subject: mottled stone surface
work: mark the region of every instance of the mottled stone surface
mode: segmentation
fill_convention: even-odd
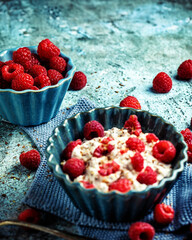
[[[191,37],[192,33],[192,1],[172,0],[166,1],[141,0],[129,1],[102,1],[94,0],[88,1],[84,0],[74,1],[67,0],[63,1],[57,0],[53,1],[37,0],[21,1],[0,1],[0,50],[14,47],[36,45],[44,38],[48,38],[61,48],[61,50],[72,58],[78,70],[85,72],[89,81],[86,87],[80,91],[68,91],[62,103],[62,107],[68,107],[74,104],[83,95],[94,101],[99,106],[119,105],[120,100],[129,95],[137,96],[143,108],[161,116],[175,125],[178,130],[188,127],[192,116],[192,101],[191,93],[192,81],[179,81],[176,77],[177,68],[181,62],[192,57]],[[19,156],[22,151],[26,151],[32,148],[33,144],[29,138],[16,126],[3,122],[0,126],[0,161],[1,165],[0,178],[0,219],[16,219],[19,213],[24,207],[21,202],[34,177],[34,173],[24,169],[19,163]],[[166,71],[173,78],[173,88],[169,94],[157,94],[152,91],[152,80],[159,71]],[[12,231],[6,231],[8,228],[0,228],[0,239],[53,239],[47,235],[34,232],[32,234],[17,228]],[[48,226],[62,229],[63,222],[55,217],[53,222],[46,220]]]

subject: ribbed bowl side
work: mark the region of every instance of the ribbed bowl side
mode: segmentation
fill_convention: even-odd
[[[145,111],[138,111],[133,109],[125,108],[110,107],[103,109],[96,109],[86,112],[78,114],[74,117],[67,120],[61,125],[55,129],[55,131],[50,139],[49,139],[47,151],[48,164],[59,181],[75,205],[85,213],[96,218],[107,221],[117,221],[119,222],[136,220],[143,216],[153,209],[155,205],[161,201],[168,193],[182,171],[185,163],[187,161],[186,146],[180,133],[177,133],[175,129],[172,125],[167,123],[161,118],[153,115]],[[95,189],[84,189],[79,183],[71,181],[67,175],[63,173],[60,164],[60,154],[68,142],[79,138],[83,139],[83,128],[86,123],[91,120],[97,120],[103,125],[106,130],[115,126],[116,127],[122,128],[125,122],[131,114],[136,114],[141,124],[143,132],[153,132],[161,139],[166,139],[171,141],[175,145],[177,152],[174,162],[172,164],[173,170],[171,176],[162,180],[157,187],[149,186],[146,190],[138,192],[136,191],[131,191],[124,194],[113,191],[109,193],[103,193]]]

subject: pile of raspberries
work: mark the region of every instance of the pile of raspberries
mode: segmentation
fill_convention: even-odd
[[[18,91],[27,90],[25,89],[37,90],[41,89],[45,87],[57,84],[60,80],[64,78],[67,69],[67,63],[64,58],[60,56],[60,49],[55,45],[48,39],[43,39],[39,44],[37,50],[37,54],[31,52],[29,48],[25,47],[20,48],[13,52],[12,58],[13,59],[5,62],[0,62],[0,89],[12,89]],[[86,76],[81,72],[76,72],[70,86],[74,90],[79,90],[85,86],[87,82]]]

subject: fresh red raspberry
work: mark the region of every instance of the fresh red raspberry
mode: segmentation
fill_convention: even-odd
[[[69,158],[63,166],[63,172],[67,173],[72,180],[75,178],[76,178],[84,173],[85,169],[85,164],[83,160],[81,159],[75,158],[71,158],[70,160]]]
[[[33,53],[31,53],[31,64],[32,66],[36,65],[40,65],[41,64],[40,61],[39,56],[37,54]]]
[[[174,217],[174,209],[170,206],[163,203],[161,204],[157,204],[154,209],[154,218],[157,223],[165,225],[171,223],[173,221]]]
[[[93,153],[93,156],[98,158],[104,156],[105,156],[109,153],[114,149],[114,146],[110,144],[106,145],[101,145],[96,148]]]
[[[34,90],[39,90],[39,88],[35,86],[33,86],[29,89]]]
[[[75,140],[77,141],[72,141],[68,143],[64,150],[62,151],[61,158],[62,160],[66,160],[71,158],[72,152],[77,145],[81,145],[82,143],[83,142],[79,139]]]
[[[188,146],[188,152],[187,150],[188,158],[188,162],[192,163],[192,142],[187,144]]]
[[[138,138],[134,137],[130,137],[126,142],[126,145],[130,150],[135,151],[141,152],[145,151],[145,145],[143,141]]]
[[[142,184],[151,185],[157,182],[157,174],[151,167],[147,166],[144,170],[145,171],[140,172],[137,177],[136,180]]]
[[[184,139],[187,144],[192,142],[192,131],[191,133],[190,129],[186,128],[186,129],[181,131],[182,136],[183,134]]]
[[[140,172],[144,167],[144,159],[140,153],[138,152],[136,152],[132,158],[131,156],[131,162],[134,169],[136,171]]]
[[[30,70],[29,72],[33,78],[34,78],[42,74],[47,75],[47,72],[46,68],[40,65],[36,64],[37,65],[33,65]]]
[[[32,85],[33,87],[34,81],[34,80],[32,76],[26,73],[22,73],[18,75],[12,80],[12,85],[11,83],[12,89],[13,89],[17,91],[21,91],[27,89],[31,89]]]
[[[32,59],[31,54],[31,52],[29,48],[25,47],[21,48],[20,48],[13,52],[13,61],[16,63],[18,63],[22,65],[25,69],[26,70],[28,71],[31,67],[32,66],[31,57]]]
[[[83,183],[83,187],[87,189],[90,189],[95,188],[93,184],[87,181],[81,181],[79,182]]]
[[[25,167],[30,170],[36,170],[38,167],[40,163],[41,159],[40,155],[38,151],[34,149],[33,149],[29,151],[21,154],[19,158],[20,158],[20,161],[21,165]]]
[[[83,72],[79,71],[77,72],[75,72],[75,73],[70,84],[70,88],[73,90],[79,90],[85,87],[87,83],[87,78],[85,74]]]
[[[156,135],[152,133],[148,133],[146,136],[146,141],[149,143],[153,142],[157,142],[159,140],[157,136]]]
[[[183,80],[188,80],[192,78],[192,60],[190,59],[188,60],[184,60],[186,61],[182,62],[178,68],[177,73],[178,77]]]
[[[55,45],[48,39],[45,39],[41,41],[38,46],[37,52],[40,57],[42,60],[47,59],[49,59],[55,56],[59,56],[60,52],[60,49]]]
[[[9,65],[15,63],[13,60],[9,60],[5,62],[4,61],[4,65]]]
[[[136,222],[132,224],[131,225],[128,231],[128,235],[130,239],[131,240],[151,240],[153,239],[155,234],[155,230],[153,226],[148,223],[144,222]]]
[[[11,82],[13,79],[14,78],[19,74],[22,73],[24,73],[24,67],[21,65],[16,63],[12,63],[14,64],[6,65],[3,66],[1,72],[2,70],[2,75],[3,79],[9,82]]]
[[[50,86],[51,84],[51,82],[48,76],[46,75],[48,74],[42,74],[40,75],[34,79],[34,85],[40,89],[46,87],[46,86]]]
[[[137,98],[133,96],[127,96],[127,97],[123,99],[120,103],[120,107],[128,107],[136,109],[141,109],[141,106]]]
[[[131,190],[132,185],[131,181],[125,178],[120,178],[122,179],[119,179],[115,181],[110,184],[109,185],[109,191],[116,190],[120,192],[125,193]]]
[[[121,166],[114,161],[110,162],[112,163],[107,163],[100,166],[100,170],[97,172],[102,176],[107,176],[114,173],[118,171],[120,167]]]
[[[162,140],[158,142],[153,146],[152,152],[153,156],[160,161],[166,163],[170,163],[174,158],[176,154],[176,150],[173,144],[169,141],[165,140]]]
[[[125,130],[126,128],[130,134],[135,134],[133,135],[139,136],[142,131],[141,126],[136,115],[130,115],[129,119],[125,122],[124,126]]]
[[[103,138],[101,142],[103,144],[108,144],[109,142],[115,140],[111,137],[105,137],[107,138]]]
[[[59,80],[63,79],[63,75],[59,72],[53,69],[49,69],[47,73],[48,76],[51,82],[51,85],[54,85],[58,83],[59,81]]]
[[[103,137],[104,135],[104,130],[103,126],[97,121],[94,120],[90,121],[87,123],[85,125],[83,130],[84,136],[87,140],[89,140],[96,137]]]
[[[121,148],[120,153],[122,156],[123,154],[128,152],[129,149],[122,149]]]
[[[51,69],[54,69],[61,73],[64,71],[65,71],[67,64],[64,58],[57,56],[53,57],[52,57],[49,62],[49,65]]]
[[[18,219],[20,221],[31,223],[36,224],[40,221],[40,212],[36,211],[38,210],[32,209],[25,209],[24,211],[19,214]]]
[[[165,72],[161,72],[156,75],[156,76],[153,80],[153,88],[156,92],[161,93],[167,93],[171,90],[172,86],[172,80]]]

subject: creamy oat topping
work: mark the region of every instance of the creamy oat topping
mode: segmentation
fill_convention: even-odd
[[[83,159],[86,164],[86,169],[85,174],[77,177],[74,181],[87,181],[94,185],[94,187],[103,192],[108,192],[109,184],[121,178],[125,178],[129,179],[132,183],[132,189],[140,191],[145,189],[148,185],[139,183],[136,179],[139,173],[140,172],[135,171],[132,165],[131,160],[135,153],[135,151],[128,149],[126,145],[126,141],[131,137],[137,137],[134,135],[129,134],[126,129],[119,129],[115,127],[106,131],[104,137],[98,137],[91,140],[84,140],[82,145],[77,145],[73,150],[72,154],[72,158],[76,158]],[[152,149],[156,142],[149,143],[146,141],[146,137],[147,133],[141,133],[138,138],[144,142],[145,146],[145,151],[140,153],[144,159],[144,168],[150,166],[157,174],[157,182],[152,185],[157,185],[164,178],[170,176],[171,172],[171,164],[166,164],[160,161],[153,157],[152,153]],[[110,137],[114,139],[108,143],[114,147],[112,151],[103,156],[99,157],[94,157],[93,154],[96,148],[102,145],[101,141],[106,137]],[[114,160],[120,167],[117,171],[106,176],[102,176],[99,172],[100,168],[103,164],[112,163]],[[66,163],[64,161],[62,164]]]

